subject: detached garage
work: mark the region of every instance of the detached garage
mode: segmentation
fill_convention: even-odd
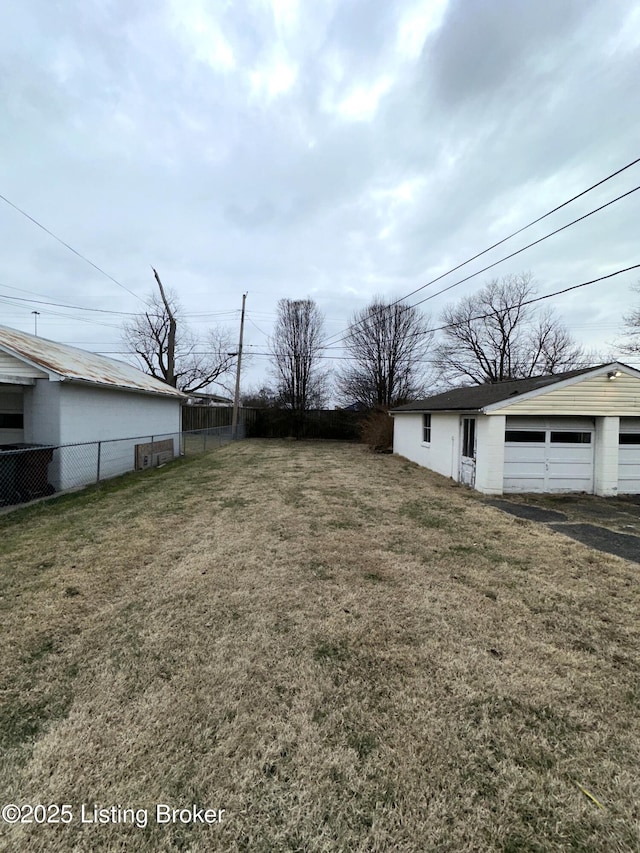
[[[489,494],[524,492],[552,493],[583,492],[605,495],[640,493],[640,371],[617,362],[555,375],[459,388],[397,408],[391,412],[394,419],[394,452],[437,472]]]

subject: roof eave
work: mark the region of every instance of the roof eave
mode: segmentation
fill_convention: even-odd
[[[454,414],[467,413],[484,413],[484,408],[477,408],[466,406],[467,407],[433,408],[425,408],[397,411],[391,411],[388,413],[392,416],[406,414],[423,414],[427,413],[434,414],[445,414],[450,413]]]
[[[553,383],[553,382],[536,389],[520,394],[515,395],[485,406],[482,411],[486,414],[490,414],[499,410],[518,403],[529,400],[554,390],[559,390],[577,384],[585,379],[605,374],[614,369],[624,370],[632,373],[638,378],[640,378],[640,372],[629,366],[617,361],[601,366],[572,377]]]
[[[9,374],[0,374],[0,385],[29,386],[35,385],[36,381],[36,377],[27,377]]]

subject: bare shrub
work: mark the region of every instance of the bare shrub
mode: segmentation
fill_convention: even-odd
[[[363,422],[360,428],[362,441],[366,444],[372,452],[379,453],[388,453],[392,452],[393,444],[393,420],[385,408],[376,408],[369,413]]]

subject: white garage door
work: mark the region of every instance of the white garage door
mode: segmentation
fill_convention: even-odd
[[[619,451],[618,494],[640,494],[640,419],[626,418],[620,419]]]
[[[505,438],[504,492],[593,492],[594,424],[588,419],[544,419],[507,418]]]

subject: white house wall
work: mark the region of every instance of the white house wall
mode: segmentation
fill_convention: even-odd
[[[95,444],[63,449],[57,452],[60,466],[59,488],[67,488],[93,481],[97,478],[99,464],[101,480],[127,472],[135,467],[135,445],[149,442],[151,438],[170,437],[174,440],[174,455],[179,453],[179,436],[181,429],[181,405],[179,399],[82,385],[73,383],[57,383],[60,387],[60,445],[102,442],[99,451]]]
[[[60,443],[60,383],[49,381],[49,379],[38,379],[34,386],[24,387],[24,441],[27,443],[56,445]]]
[[[181,428],[181,405],[179,399],[125,391],[121,391],[63,382],[59,383],[61,395],[60,404],[60,443],[88,442],[130,437],[179,433]]]
[[[41,379],[35,385],[24,389],[24,442],[58,446],[49,467],[49,481],[58,491],[97,481],[99,465],[100,479],[131,471],[135,465],[135,446],[163,436],[174,436],[174,453],[179,454],[179,436],[181,428],[181,407],[179,399]],[[99,459],[97,441],[102,442]],[[74,447],[59,447],[70,444]]]
[[[434,413],[431,417],[431,442],[426,446],[422,440],[423,434],[423,417],[421,413],[394,414],[394,438],[393,449],[395,453],[445,476],[459,480],[460,418],[458,414],[442,413]]]

